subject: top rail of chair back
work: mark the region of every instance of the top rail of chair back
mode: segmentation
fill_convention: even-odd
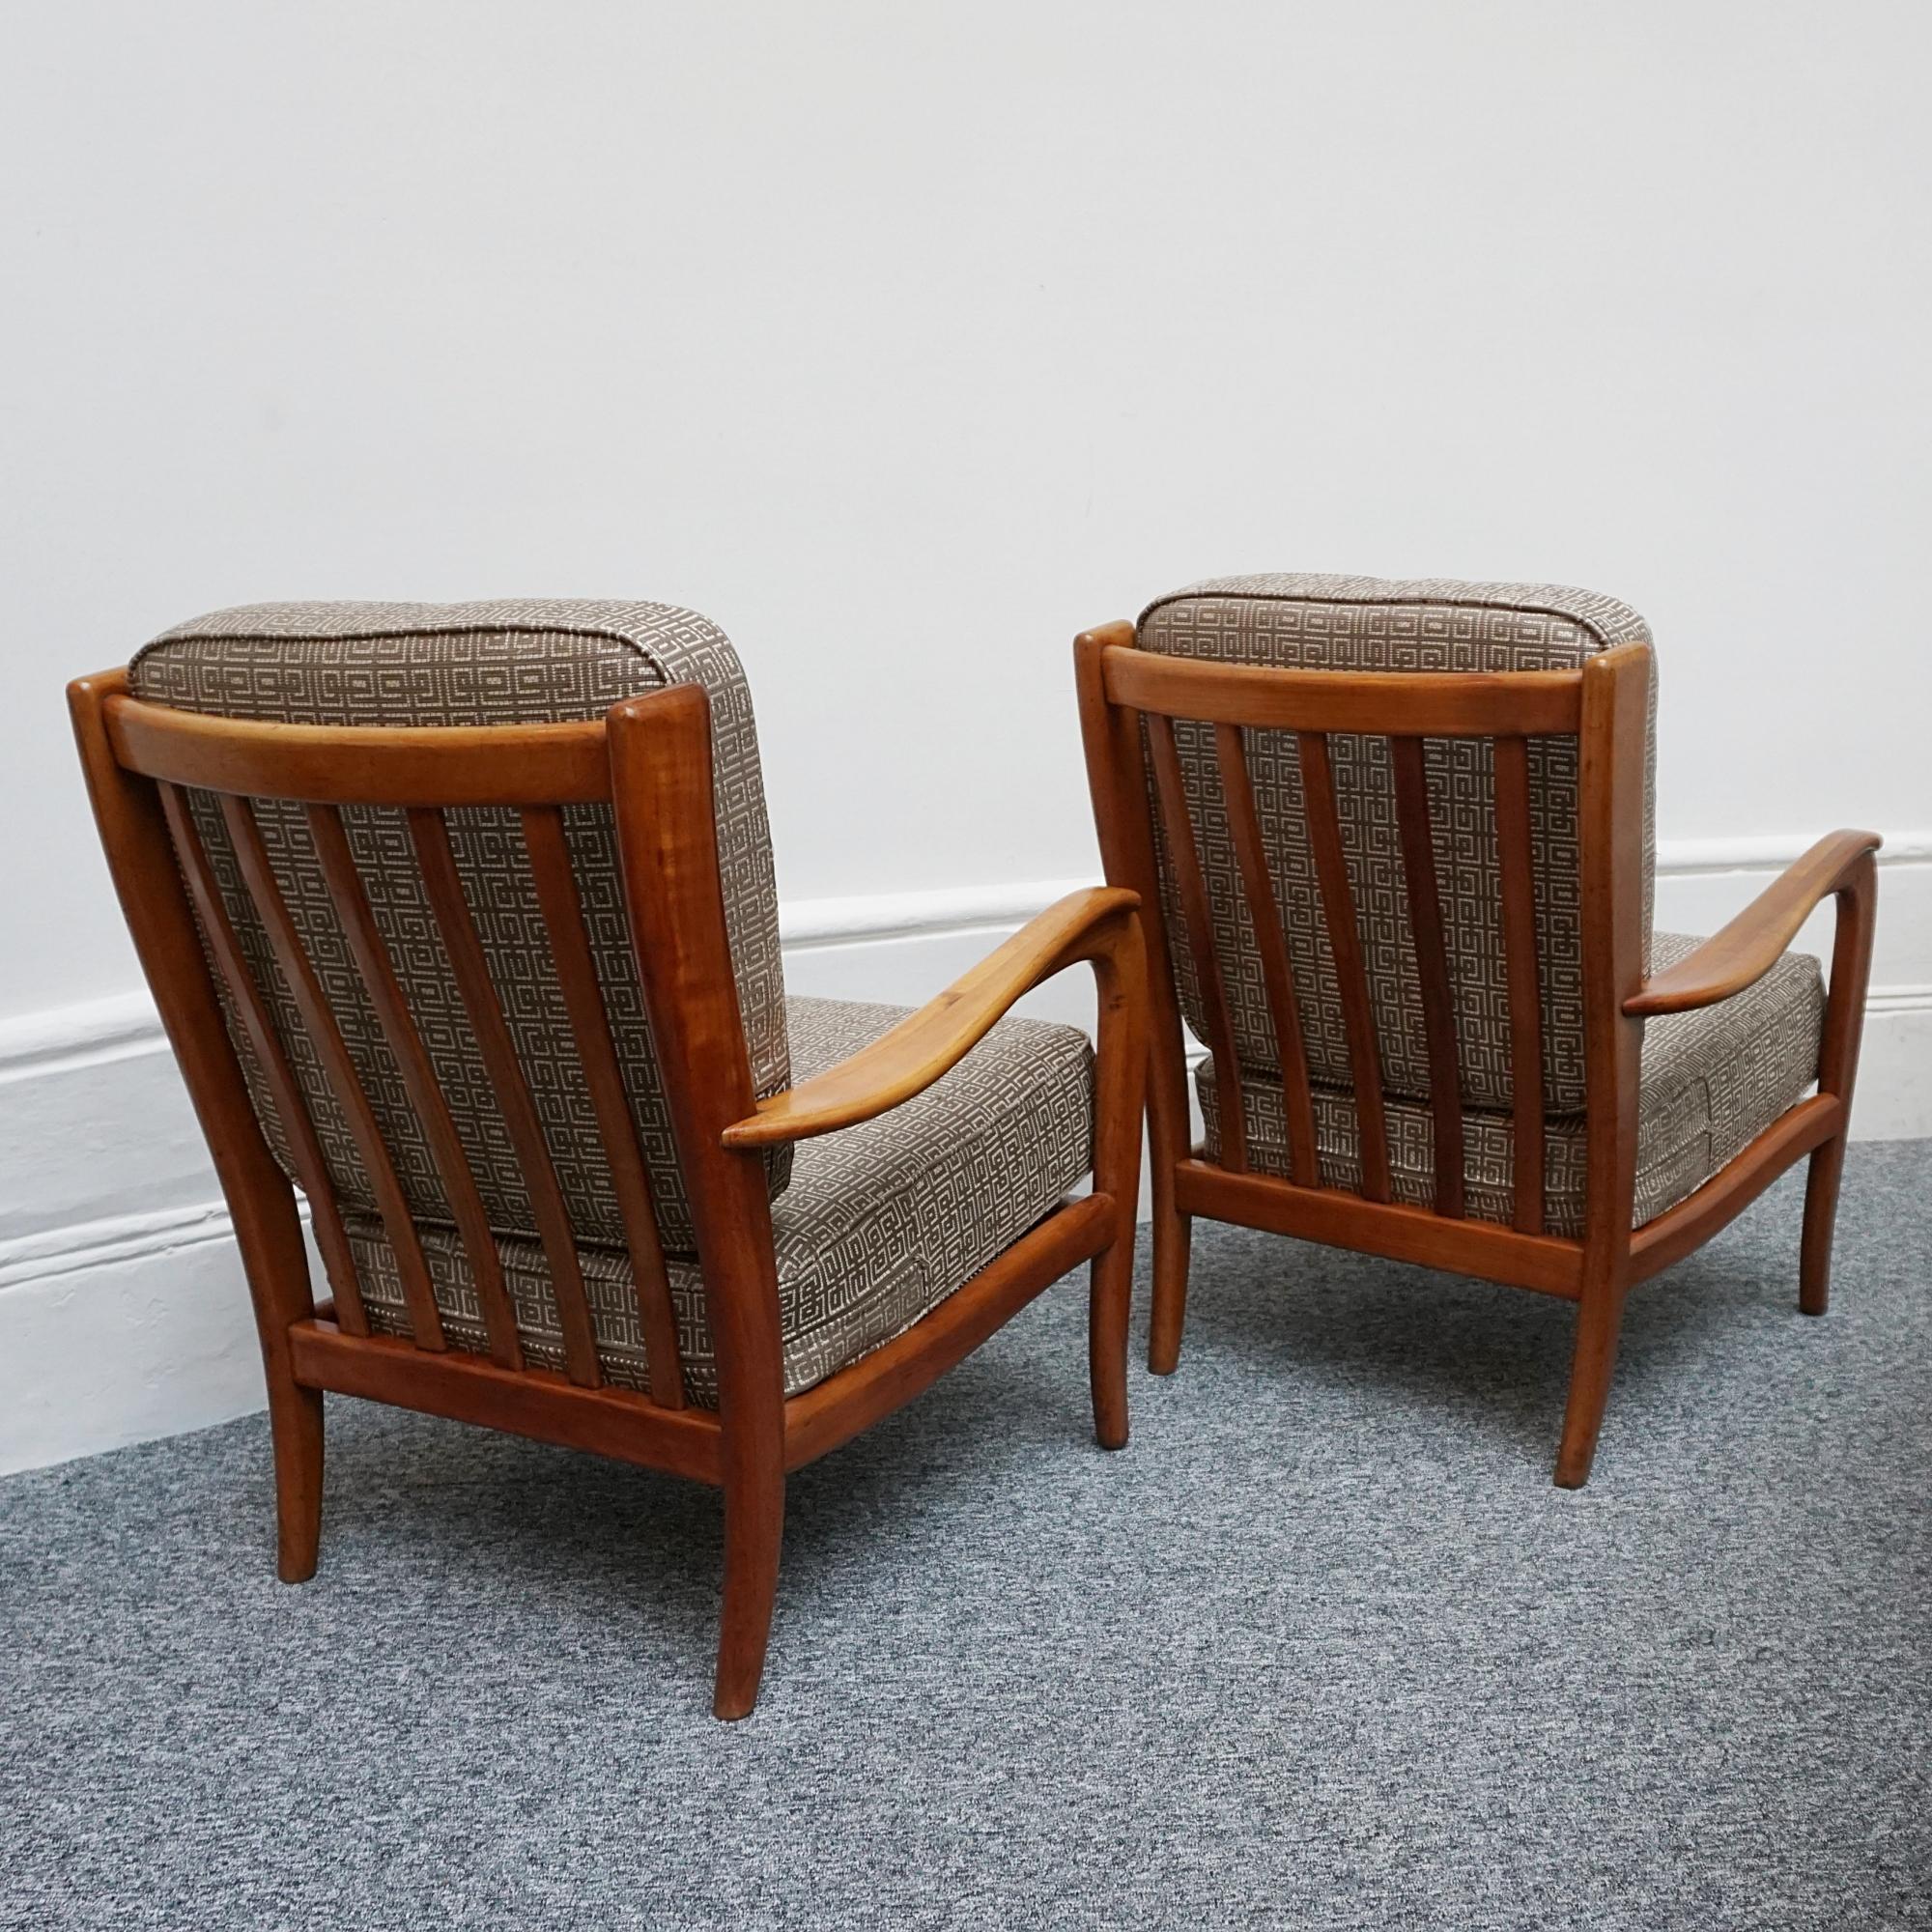
[[[158,781],[228,794],[317,804],[432,808],[592,804],[610,801],[611,781],[605,718],[585,722],[419,726],[325,725],[237,720],[139,700],[126,693],[126,673],[116,671],[96,681],[116,686],[102,707],[115,758],[127,769]],[[677,685],[622,701],[612,712],[668,723],[709,709],[705,692],[696,685]]]
[[[1111,702],[1167,717],[1236,725],[1307,731],[1443,737],[1576,735],[1580,724],[1585,670],[1406,672],[1335,670],[1231,664],[1168,656],[1112,644],[1101,653],[1105,692]]]

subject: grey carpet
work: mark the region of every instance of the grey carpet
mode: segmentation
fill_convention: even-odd
[[[1549,1486],[1572,1317],[1559,1303],[1227,1230],[1201,1229],[1186,1359],[1171,1382],[1134,1374],[1134,1443],[1116,1458],[1091,1445],[1077,1285],[1059,1288],[916,1407],[794,1482],[774,1651],[758,1715],[731,1728],[706,1715],[720,1531],[715,1496],[648,1473],[346,1402],[333,1407],[322,1573],[301,1590],[272,1580],[266,1430],[256,1420],[0,1483],[0,1924],[27,1927],[1305,1925],[1326,1927],[1869,1927],[1932,1925],[1932,1534],[1928,1534],[1932,1143],[1858,1148],[1847,1178],[1834,1312],[1820,1323],[1795,1312],[1796,1179],[1634,1303],[1595,1482],[1578,1495]]]

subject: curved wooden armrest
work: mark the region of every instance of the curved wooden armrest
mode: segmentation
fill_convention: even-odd
[[[852,1056],[797,1086],[760,1101],[755,1114],[725,1128],[721,1138],[727,1150],[748,1151],[820,1135],[870,1120],[922,1093],[952,1068],[1028,990],[1073,963],[1140,942],[1135,917],[1139,895],[1118,888],[1093,888],[1069,894],[1038,915],[933,1000]]]
[[[1846,887],[1855,868],[1883,843],[1878,833],[1845,829],[1824,837],[1770,885],[1746,909],[1681,960],[1648,980],[1622,1005],[1625,1015],[1648,1017],[1704,1008],[1743,991],[1766,974],[1783,953],[1820,901]]]

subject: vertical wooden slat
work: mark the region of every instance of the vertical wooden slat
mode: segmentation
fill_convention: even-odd
[[[1297,732],[1305,818],[1340,994],[1354,1089],[1364,1198],[1385,1204],[1392,1196],[1378,1040],[1340,826],[1327,742],[1324,733]]]
[[[305,952],[274,875],[251,807],[241,797],[223,795],[220,809],[243,879],[281,973],[318,1054],[332,1094],[341,1108],[377,1198],[379,1211],[397,1267],[415,1346],[436,1352],[447,1348],[426,1263],[402,1187],[330,1007]]]
[[[306,1104],[266,1004],[239,942],[194,820],[179,788],[161,781],[156,786],[189,895],[211,952],[269,1088],[270,1098],[283,1126],[298,1179],[310,1206],[312,1226],[333,1297],[338,1324],[353,1336],[370,1333],[354,1260],[327,1162]]]
[[[1505,735],[1494,740],[1496,816],[1512,1055],[1514,1226],[1522,1233],[1541,1234],[1545,1219],[1545,1133],[1543,1047],[1526,738]]]
[[[346,939],[412,1106],[422,1125],[475,1282],[493,1360],[511,1370],[524,1367],[522,1347],[488,1216],[433,1066],[416,1029],[356,868],[338,809],[311,804],[306,816],[318,860]]]
[[[1320,1185],[1319,1156],[1305,1045],[1290,958],[1258,814],[1241,726],[1223,724],[1215,725],[1216,752],[1233,838],[1260,954],[1266,999],[1275,1035],[1283,1086],[1292,1179],[1302,1187]]]
[[[1211,911],[1186,801],[1184,785],[1171,720],[1156,713],[1146,717],[1155,781],[1188,943],[1204,1010],[1208,1048],[1214,1060],[1220,1164],[1233,1172],[1247,1172],[1245,1118],[1242,1092],[1224,988],[1213,942]]]
[[[598,1387],[602,1381],[593,1326],[570,1217],[544,1135],[462,885],[444,816],[438,810],[415,808],[406,817],[429,901],[521,1170],[545,1255],[560,1325],[567,1376],[580,1386]]]
[[[1411,934],[1418,973],[1429,1061],[1433,1128],[1435,1211],[1458,1219],[1464,1214],[1464,1148],[1458,1044],[1435,856],[1422,738],[1404,735],[1389,740]]]
[[[646,1351],[649,1391],[656,1405],[673,1409],[685,1406],[675,1315],[649,1180],[617,1062],[574,875],[560,811],[548,806],[521,811],[522,831],[557,977],[605,1152],[625,1233]]]

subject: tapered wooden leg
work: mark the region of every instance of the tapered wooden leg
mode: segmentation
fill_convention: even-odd
[[[1818,1092],[1837,1095],[1845,1107],[1845,1121],[1836,1136],[1814,1151],[1808,1166],[1800,1257],[1800,1311],[1821,1317],[1828,1309],[1833,1240],[1870,974],[1876,907],[1875,855],[1867,851],[1836,896],[1836,925],[1828,999],[1822,1026]]]
[[[1117,1450],[1126,1446],[1129,1429],[1126,1375],[1133,1263],[1133,1229],[1130,1221],[1123,1234],[1092,1261],[1090,1294],[1090,1373],[1096,1439],[1104,1449]]]
[[[287,1381],[280,1389],[270,1385],[270,1411],[276,1492],[278,1577],[286,1583],[300,1583],[312,1578],[318,1564],[324,1456],[324,1393]]]
[[[1094,1175],[1094,1192],[1109,1194],[1114,1204],[1113,1240],[1092,1263],[1090,1295],[1090,1374],[1096,1437],[1105,1449],[1122,1449],[1129,1435],[1126,1369],[1141,1164],[1145,1085],[1149,1049],[1146,957],[1138,917],[1126,913],[1103,952],[1094,956],[1097,1001],[1097,1037]]]
[[[1588,1481],[1615,1362],[1626,1295],[1624,1283],[1612,1281],[1586,1282],[1577,1324],[1571,1382],[1554,1479],[1556,1486],[1576,1490]]]
[[[1164,1187],[1157,1168],[1154,1180],[1152,1226],[1152,1302],[1149,1355],[1150,1370],[1158,1375],[1172,1375],[1178,1366],[1185,1316],[1191,1247],[1192,1218],[1174,1209],[1171,1181]]]
[[[1838,1197],[1847,1143],[1842,1131],[1814,1151],[1808,1164],[1801,1246],[1800,1278],[1800,1308],[1803,1313],[1814,1317],[1826,1315],[1829,1303],[1831,1263]]]
[[[780,1563],[784,1499],[782,1473],[773,1478],[726,1487],[724,1592],[714,1707],[718,1719],[731,1720],[749,1716],[755,1704],[768,1644]]]

